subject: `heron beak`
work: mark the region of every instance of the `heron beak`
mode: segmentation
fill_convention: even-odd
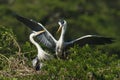
[[[36,35],[38,35],[46,31],[44,30],[40,31],[38,31]]]
[[[57,31],[56,33],[59,33],[62,28],[61,26],[60,26]]]

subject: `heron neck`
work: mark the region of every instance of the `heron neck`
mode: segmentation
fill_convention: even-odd
[[[38,51],[38,54],[42,49],[39,45],[33,38],[34,37],[31,33],[30,38],[31,43],[33,43],[36,47]]]
[[[61,35],[59,39],[59,40],[64,41],[64,39],[65,31],[66,31],[63,27],[62,30]]]

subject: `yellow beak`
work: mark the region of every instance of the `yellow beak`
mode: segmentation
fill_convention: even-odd
[[[37,34],[35,35],[38,35],[46,31],[44,30],[36,32]]]
[[[56,33],[61,32],[59,31],[63,28],[60,26],[57,31]]]

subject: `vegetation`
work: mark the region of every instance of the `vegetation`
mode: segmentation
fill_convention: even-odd
[[[5,2],[1,0],[0,3],[0,80],[34,80],[38,79],[42,80],[44,79],[57,80],[55,79],[62,80],[119,80],[120,78],[120,35],[120,26],[119,28],[120,22],[119,24],[120,18],[120,13],[119,9],[120,1],[118,0],[112,1],[114,0],[91,0],[93,1],[85,0],[77,0],[73,2],[72,0],[56,0],[52,1],[48,0],[11,0],[11,2],[7,1]],[[92,46],[86,45],[83,47],[79,47],[76,45],[68,51],[70,55],[69,55],[67,60],[63,60],[53,59],[49,61],[46,61],[44,67],[39,71],[35,71],[32,67],[31,60],[36,56],[37,52],[35,46],[30,43],[29,40],[30,29],[29,29],[24,25],[17,21],[12,15],[14,12],[26,17],[39,21],[57,38],[60,37],[55,34],[55,32],[57,29],[58,24],[57,23],[58,19],[63,18],[68,21],[68,26],[65,38],[67,42],[78,37],[89,34],[95,34],[110,37],[112,37],[116,39],[115,43],[109,45],[99,46]],[[47,51],[46,47],[43,46],[46,51]],[[48,53],[52,54],[52,51]]]

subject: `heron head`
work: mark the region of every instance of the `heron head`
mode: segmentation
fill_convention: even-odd
[[[58,22],[59,26],[60,25],[57,31],[57,34],[63,27],[64,29],[67,23],[64,19],[60,19]]]

